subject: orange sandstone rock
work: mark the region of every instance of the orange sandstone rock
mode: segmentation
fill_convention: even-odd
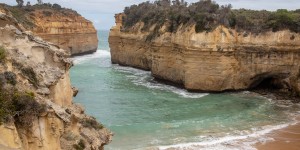
[[[109,41],[111,52],[111,58],[113,63],[130,66],[147,70],[151,70],[153,76],[157,78],[173,82],[180,85],[189,90],[218,92],[228,90],[238,90],[251,88],[256,86],[263,80],[268,78],[281,79],[289,82],[289,87],[298,92],[299,92],[300,82],[299,78],[300,60],[300,34],[294,33],[286,30],[275,32],[270,31],[264,33],[256,34],[241,32],[221,26],[210,32],[195,33],[194,26],[186,27],[180,27],[176,33],[165,32],[164,26],[159,30],[160,36],[156,37],[151,41],[146,40],[152,32],[142,32],[143,23],[138,23],[128,32],[121,32],[120,20],[117,20],[117,25],[112,28],[110,32]]]

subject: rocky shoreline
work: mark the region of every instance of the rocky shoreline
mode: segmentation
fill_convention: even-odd
[[[300,103],[300,97],[296,95],[295,96],[292,92],[288,91],[283,91],[271,89],[253,89],[255,90],[251,90],[251,91],[259,94],[267,98],[271,99],[275,101],[282,100],[289,101],[293,103]]]
[[[189,92],[196,93],[216,93],[214,94],[223,93],[237,93],[245,91],[249,91],[257,94],[261,96],[272,100],[273,101],[285,101],[295,103],[300,103],[300,97],[296,94],[291,91],[292,90],[284,89],[265,88],[261,88],[259,87],[257,88],[241,90],[231,90],[215,92],[204,91],[194,90],[188,90]],[[155,80],[163,84],[169,85],[180,88],[184,89],[184,86],[179,84],[174,83],[167,80],[163,80],[158,78],[155,78]],[[146,70],[144,71],[148,71],[150,70]],[[139,69],[141,68],[136,68]]]

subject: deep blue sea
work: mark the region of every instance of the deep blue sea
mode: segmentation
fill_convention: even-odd
[[[108,35],[109,31],[98,31],[99,43],[99,49],[96,53],[88,55],[76,57],[74,59],[75,66],[71,69],[71,78],[73,86],[78,87],[80,91],[74,101],[83,105],[86,109],[87,113],[96,117],[97,119],[114,133],[113,142],[104,148],[113,150],[146,149],[166,149],[170,148],[183,149],[254,149],[251,145],[257,141],[269,140],[264,138],[264,134],[276,129],[284,127],[294,122],[293,117],[298,114],[299,105],[279,101],[275,102],[271,100],[248,91],[233,93],[212,94],[208,93],[190,93],[183,89],[160,83],[153,79],[150,72],[140,70],[128,67],[123,67],[111,64],[108,40]]]

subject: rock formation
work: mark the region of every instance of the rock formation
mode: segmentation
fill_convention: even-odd
[[[142,31],[143,23],[139,22],[132,27],[130,31],[121,31],[122,21],[119,13],[116,17],[116,25],[110,30],[109,42],[111,50],[112,59],[112,63],[140,68],[146,70],[150,70],[154,77],[182,85],[186,89],[194,91],[210,91],[217,92],[229,90],[239,90],[252,88],[256,86],[266,79],[277,80],[287,83],[288,88],[293,90],[299,93],[300,82],[299,78],[300,60],[300,34],[295,33],[288,30],[283,30],[275,32],[270,31],[256,34],[249,32],[239,32],[233,29],[230,29],[220,25],[214,31],[195,33],[195,26],[180,27],[176,33],[166,32],[163,25],[159,30],[159,36],[148,42],[147,37],[152,35],[153,28],[149,31]]]
[[[29,32],[22,32],[18,29],[24,28],[13,18],[3,13],[0,13],[0,79],[1,83],[0,100],[0,149],[48,150],[57,150],[62,149],[66,150],[77,149],[103,149],[104,145],[110,142],[111,138],[111,132],[106,129],[93,118],[85,114],[82,106],[72,103],[73,92],[69,75],[69,70],[72,64],[66,51],[33,35]]]
[[[57,9],[52,7],[46,6],[30,6],[22,8],[8,6],[4,5],[5,6],[0,6],[0,9],[7,14],[10,14],[16,18],[18,22],[24,26],[24,30],[29,30],[33,32],[33,34],[39,36],[46,41],[53,43],[57,45],[61,48],[71,53],[71,55],[79,55],[83,54],[92,53],[96,51],[98,47],[98,43],[97,32],[92,22],[86,19],[73,10],[62,8]]]

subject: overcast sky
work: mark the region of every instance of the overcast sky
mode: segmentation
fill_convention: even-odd
[[[93,22],[97,29],[108,29],[114,25],[114,14],[118,13],[123,11],[124,7],[140,3],[147,0],[43,0],[44,3],[58,3],[64,7],[71,8],[77,11],[82,15]],[[291,10],[300,9],[300,0],[214,0],[218,3],[222,5],[227,4],[232,4],[233,8],[243,8],[259,10],[265,9],[268,10],[275,10],[281,8],[287,9]],[[15,0],[0,0],[0,3],[5,3],[11,5],[16,5]],[[37,0],[24,0],[26,5],[27,1],[29,1],[33,4],[35,4]],[[190,3],[198,1],[199,0],[185,0]]]

